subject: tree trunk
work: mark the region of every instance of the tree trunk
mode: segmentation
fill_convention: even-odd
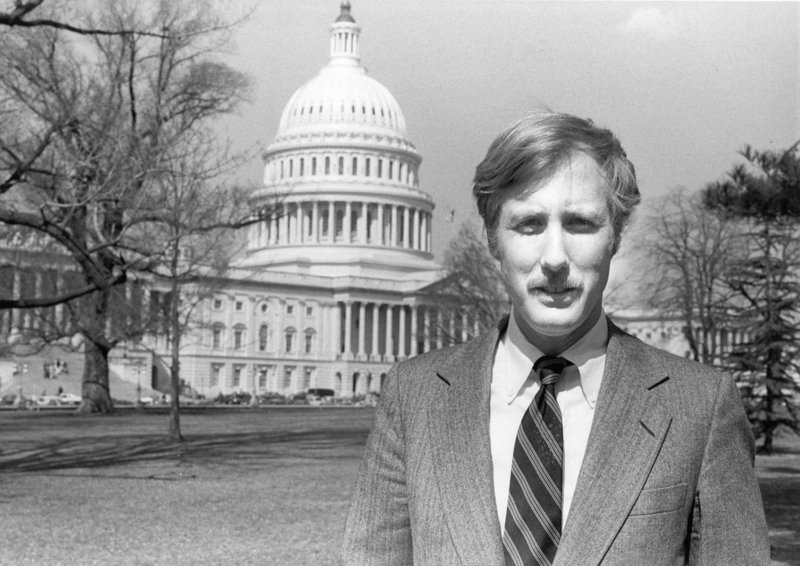
[[[114,408],[109,389],[108,355],[109,350],[96,344],[89,340],[85,340],[85,365],[83,374],[82,393],[83,398],[78,410],[79,412],[111,414]]]
[[[169,428],[168,434],[170,439],[177,441],[184,440],[181,433],[180,422],[180,362],[181,330],[179,304],[180,306],[181,286],[177,277],[173,277],[171,283],[171,294],[169,306],[169,315],[168,328],[170,329],[171,359],[170,376],[172,396],[171,402]],[[179,239],[176,237],[171,262],[172,274],[178,273],[178,264],[179,250],[178,245]]]

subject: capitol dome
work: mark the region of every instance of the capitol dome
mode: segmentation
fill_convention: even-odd
[[[319,131],[324,128],[334,133],[345,131],[356,131],[402,137],[406,136],[405,120],[399,105],[387,88],[366,74],[365,69],[357,63],[357,54],[352,58],[333,53],[330,65],[321,70],[317,76],[296,91],[285,108],[281,118],[276,141],[306,132]]]
[[[253,213],[266,218],[251,229],[245,265],[332,276],[348,275],[393,278],[424,272],[429,275],[438,269],[432,257],[431,227],[434,204],[430,196],[419,188],[419,167],[422,159],[407,135],[405,118],[398,102],[385,86],[368,75],[360,56],[360,28],[351,14],[349,2],[342,2],[339,16],[330,27],[330,54],[328,62],[315,77],[296,90],[283,110],[275,137],[264,153],[264,187],[251,196]]]

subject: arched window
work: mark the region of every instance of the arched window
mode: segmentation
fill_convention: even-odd
[[[370,158],[366,158],[365,163],[365,176],[370,176],[371,172],[370,173],[371,164],[371,160]]]
[[[330,172],[330,157],[326,155],[324,162],[324,174],[329,176]]]
[[[307,354],[314,352],[315,346],[315,342],[316,334],[314,329],[309,328],[305,330],[304,337],[304,352]]]
[[[259,330],[259,351],[266,351],[268,343],[268,325],[262,325]]]
[[[299,161],[299,175],[302,176],[304,175],[304,158],[301,157]]]
[[[316,157],[312,157],[311,166],[311,175],[316,175],[317,169],[317,159]]]
[[[222,348],[222,337],[224,329],[224,325],[220,323],[215,323],[212,327],[211,331],[212,333],[212,349],[218,349]]]
[[[244,348],[245,334],[245,327],[242,325],[236,325],[234,328],[234,350],[240,350]]]
[[[341,156],[338,159],[338,175],[344,175],[344,158],[345,157]]]
[[[356,176],[357,172],[357,166],[358,162],[357,157],[353,157],[352,160],[351,174]]]
[[[296,329],[290,327],[285,330],[285,352],[289,353],[294,351],[295,347],[294,341],[296,333]]]

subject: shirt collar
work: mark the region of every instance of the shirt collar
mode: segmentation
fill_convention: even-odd
[[[579,372],[581,389],[588,403],[594,408],[597,398],[602,378],[608,339],[608,326],[606,316],[602,313],[597,322],[576,342],[560,355],[572,362]],[[521,392],[526,385],[527,378],[534,362],[544,354],[539,348],[529,342],[525,337],[516,321],[514,310],[512,309],[506,333],[501,340],[505,343],[509,370],[505,384],[506,390]]]

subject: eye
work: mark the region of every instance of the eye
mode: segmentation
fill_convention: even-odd
[[[565,224],[568,230],[574,233],[592,233],[597,231],[600,227],[597,221],[591,218],[583,216],[573,216],[568,218]]]
[[[527,217],[516,224],[514,228],[518,233],[529,235],[542,233],[545,229],[546,223],[543,218],[535,217]]]

